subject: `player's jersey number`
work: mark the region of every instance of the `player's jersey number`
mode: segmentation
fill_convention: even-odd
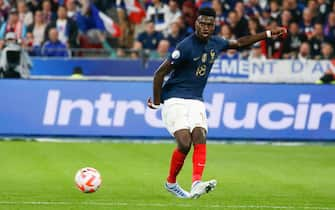
[[[204,64],[203,64],[199,66],[196,71],[196,76],[200,77],[205,75],[206,74],[206,70],[207,66]]]

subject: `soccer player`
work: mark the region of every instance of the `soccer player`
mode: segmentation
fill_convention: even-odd
[[[214,189],[217,183],[217,180],[202,181],[202,176],[206,161],[206,143],[207,123],[205,107],[202,95],[209,73],[214,62],[220,52],[229,49],[239,49],[264,39],[269,38],[276,38],[286,33],[286,29],[280,27],[253,35],[242,37],[236,40],[228,40],[215,36],[211,36],[215,28],[215,11],[211,8],[201,8],[195,23],[195,32],[180,42],[170,56],[160,65],[155,73],[153,83],[153,100],[148,98],[148,106],[153,109],[158,109],[162,102],[162,119],[167,129],[175,138],[177,143],[177,147],[173,152],[171,160],[169,173],[165,187],[169,192],[180,198],[197,198],[204,194],[209,192]],[[176,181],[176,177],[182,168],[185,159],[190,150],[192,143],[194,148],[193,155],[193,170],[191,191],[188,192],[181,188]],[[169,74],[171,75],[163,86],[164,77]]]

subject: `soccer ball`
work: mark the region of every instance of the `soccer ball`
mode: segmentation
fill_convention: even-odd
[[[83,192],[88,193],[92,193],[96,191],[97,191],[100,186],[102,181],[101,178],[100,174],[95,168],[89,167],[85,167],[87,168],[83,168],[78,171],[75,176],[75,182],[78,189]]]

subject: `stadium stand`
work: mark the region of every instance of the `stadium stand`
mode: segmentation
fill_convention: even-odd
[[[159,52],[160,48],[168,48],[171,53],[177,42],[193,31],[194,16],[200,7],[213,7],[217,13],[216,28],[215,34],[225,37],[224,28],[229,27],[231,31],[231,36],[225,38],[237,38],[248,34],[252,34],[279,25],[286,27],[289,31],[285,42],[273,40],[265,40],[260,43],[261,54],[268,59],[290,59],[299,57],[299,49],[304,41],[310,46],[303,48],[310,48],[308,57],[312,59],[330,59],[334,57],[335,37],[335,0],[273,0],[269,1],[259,0],[230,1],[220,0],[198,0],[194,1],[160,0],[127,1],[119,0],[110,1],[98,0],[62,0],[54,1],[46,0],[40,1],[0,0],[0,29],[1,47],[3,47],[3,39],[8,32],[15,32],[21,45],[28,50],[30,56],[45,56],[41,52],[42,47],[47,42],[50,28],[54,28],[58,31],[59,41],[69,49],[71,55],[75,57],[93,56],[119,58],[138,58],[140,54],[150,58],[162,58],[166,53]],[[251,47],[238,58],[248,59],[253,48]],[[148,21],[153,24],[154,30],[148,34]],[[108,19],[104,19],[101,14],[107,15]],[[159,40],[163,40],[162,45]]]

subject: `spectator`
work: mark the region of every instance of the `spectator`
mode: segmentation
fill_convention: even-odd
[[[335,12],[331,12],[330,14],[329,12],[328,20],[325,26],[324,33],[328,40],[333,40],[334,42],[335,38]],[[335,44],[333,44],[333,48],[335,45]],[[334,4],[335,6],[335,3]]]
[[[232,31],[229,25],[223,25],[221,28],[220,33],[221,37],[225,39],[232,39],[234,38],[232,32]]]
[[[334,53],[334,49],[332,45],[328,42],[324,42],[321,46],[321,55],[319,59],[327,60],[331,60],[335,58]]]
[[[218,34],[220,32],[221,26],[225,24],[226,22],[226,16],[224,15],[222,5],[220,1],[218,0],[213,0],[212,3],[212,7],[215,11],[216,12],[215,29],[215,34]]]
[[[66,45],[61,42],[58,38],[58,32],[56,28],[53,28],[49,30],[49,37],[48,41],[45,42],[42,48],[42,54],[43,56],[52,57],[68,57],[69,54]]]
[[[152,0],[152,4],[154,5],[150,5],[147,9],[146,14],[146,21],[150,21],[154,22],[155,30],[163,33],[167,31],[169,24],[169,19],[167,18],[170,18],[169,13],[168,15],[170,9],[169,8],[166,4],[162,3],[161,0]]]
[[[285,10],[283,11],[282,12],[280,18],[280,24],[281,26],[286,28],[287,29],[289,28],[289,24],[290,24],[292,20],[292,16],[289,10]]]
[[[308,0],[307,5],[307,7],[311,13],[314,20],[319,14],[318,13],[318,5],[316,0]]]
[[[263,10],[262,13],[262,14],[259,19],[261,25],[265,27],[267,27],[269,24],[271,20],[270,10],[267,8]]]
[[[156,51],[151,51],[150,56],[150,58],[157,59],[163,59],[168,57],[169,53],[170,44],[169,44],[168,40],[162,39],[159,43]]]
[[[312,11],[311,13],[310,9],[306,8],[303,13],[303,17],[299,27],[301,32],[305,33],[309,40],[311,37],[314,29],[313,26],[313,20]]]
[[[255,43],[252,47],[252,48],[248,58],[250,60],[256,60],[265,61],[266,59],[266,58],[262,53],[261,49],[260,42]]]
[[[163,39],[163,34],[155,30],[155,27],[153,22],[152,21],[148,21],[146,24],[146,28],[145,31],[139,34],[136,42],[140,43],[141,49],[156,50],[159,42]]]
[[[172,23],[170,29],[171,27],[171,31],[168,36],[167,39],[168,40],[170,45],[169,50],[169,52],[172,52],[175,48],[177,44],[185,38],[184,34],[181,33],[179,24],[176,22],[174,23]]]
[[[65,2],[65,6],[67,11],[67,17],[75,21],[75,16],[77,12],[77,7],[75,3],[75,0],[68,0]]]
[[[289,27],[288,34],[286,39],[284,39],[283,46],[283,58],[287,59],[290,58],[296,58],[299,51],[300,46],[302,43],[307,41],[307,37],[304,33],[300,33],[299,31],[299,27],[298,23],[294,22],[292,22]]]
[[[39,0],[26,0],[26,5],[29,11],[30,11],[34,14],[37,10],[41,10],[40,3],[42,2]]]
[[[118,40],[119,47],[120,47],[118,51],[120,52],[120,56],[121,56],[125,55],[125,50],[124,52],[123,48],[128,49],[132,48],[134,44],[135,30],[135,23],[132,22],[128,16],[128,11],[127,9],[121,0],[117,1],[117,13],[121,30],[121,35]]]
[[[259,2],[258,3],[263,11],[267,8],[269,2],[267,1],[269,0],[259,0]]]
[[[224,24],[231,26],[235,39],[247,34],[254,34],[261,30],[258,28],[268,26],[273,23],[270,17],[275,18],[283,26],[289,29],[288,37],[282,43],[275,41],[271,43],[262,42],[261,47],[263,53],[267,53],[270,58],[277,58],[278,50],[282,48],[282,52],[281,57],[286,59],[298,56],[299,48],[302,42],[306,42],[306,37],[300,33],[295,33],[297,28],[307,34],[309,38],[310,50],[310,54],[311,58],[320,59],[324,57],[322,54],[323,42],[330,42],[335,48],[335,4],[333,0],[270,0],[268,5],[263,5],[264,0],[230,0],[226,1],[222,0],[189,0],[185,1],[173,0],[152,0],[152,3],[163,5],[168,8],[168,12],[163,15],[169,26],[164,31],[165,38],[169,41],[169,51],[175,48],[175,43],[183,39],[186,35],[191,33],[197,9],[195,5],[208,5],[213,7],[217,13],[216,24],[216,33],[222,34],[221,30],[228,31],[227,27],[220,27]],[[0,21],[8,16],[8,23],[10,18],[8,2],[16,4],[19,12],[19,20],[27,22],[27,18],[31,12],[27,11],[27,7],[33,8],[32,12],[39,6],[43,8],[46,14],[47,19],[52,19],[56,17],[53,8],[53,4],[65,5],[68,9],[66,16],[72,18],[77,22],[72,25],[80,25],[81,37],[80,35],[81,46],[85,48],[98,47],[102,47],[107,41],[101,42],[98,36],[102,30],[105,30],[101,21],[94,16],[98,10],[92,8],[94,4],[88,4],[89,0],[16,0],[0,0]],[[129,34],[128,39],[118,39],[118,43],[113,42],[113,56],[122,48],[130,49],[135,46],[139,49],[148,49],[143,47],[141,42],[134,43],[135,26],[125,25],[123,33]],[[31,32],[27,38],[27,43],[32,46],[39,46],[49,34],[44,31],[44,37],[38,36],[46,25],[37,19],[35,14],[34,23],[29,25],[27,31]],[[76,35],[71,38],[67,35],[77,34],[69,32],[61,26],[57,28],[57,21],[64,23],[58,16],[57,20],[51,21],[48,28],[56,28],[64,31],[58,31],[59,40],[65,43],[73,43],[67,45],[70,47],[78,46]],[[24,38],[19,27],[9,27],[8,30],[2,26],[0,29],[0,38],[5,36],[8,31],[19,31],[18,39]],[[158,20],[163,16],[156,12],[148,16],[149,19]],[[157,45],[150,50],[157,50],[160,42],[153,38],[148,38]],[[298,19],[302,27],[296,27],[294,20],[302,16],[303,13],[303,18]],[[129,15],[124,13],[124,20],[119,19],[119,21],[127,21]],[[79,4],[81,4],[81,13],[79,14]],[[38,17],[40,12],[38,9],[36,13]],[[151,0],[145,0],[146,3],[151,2]],[[238,57],[243,57],[242,52]],[[88,39],[81,39],[85,37]]]
[[[10,10],[10,7],[8,3],[4,0],[0,0],[0,24],[1,24],[6,20],[7,20],[8,15]]]
[[[326,22],[328,14],[329,14],[331,6],[330,6],[326,0],[319,0],[317,1],[318,3],[318,13],[317,20],[318,22],[322,22],[322,23]]]
[[[314,26],[313,35],[312,33],[311,38],[309,41],[311,48],[311,54],[312,58],[317,58],[321,53],[321,47],[322,43],[326,41],[326,38],[324,37],[323,30],[323,25],[320,23],[316,23]]]
[[[280,20],[280,13],[281,13],[279,4],[277,0],[271,0],[270,3],[270,13],[271,19],[276,21],[279,22]]]
[[[28,26],[33,23],[33,16],[32,12],[27,9],[26,2],[23,0],[19,0],[17,3],[17,7],[18,11],[19,19],[24,25]]]
[[[281,38],[274,38],[276,39],[270,38],[272,39],[267,38],[267,39],[261,41],[262,54],[263,53],[268,58],[274,59],[278,59],[282,57],[283,47],[283,42]],[[269,29],[273,29],[277,27],[278,27],[278,23],[274,20],[272,20],[269,26]]]
[[[16,9],[12,9],[10,12],[7,22],[3,23],[0,29],[0,39],[3,39],[8,32],[14,32],[16,35],[18,42],[19,42],[25,37],[26,33],[26,28],[24,24],[19,21],[18,13]]]
[[[190,0],[186,0],[182,5],[182,16],[184,19],[185,27],[187,28],[187,32],[191,32],[189,31],[193,30],[195,21],[196,21],[197,15],[197,9],[194,3]]]
[[[182,16],[180,16],[177,20],[177,22],[179,26],[180,30],[180,34],[181,34],[186,37],[187,36],[191,34],[192,32],[193,34],[193,28],[190,27],[186,25],[185,20],[186,19]]]
[[[56,20],[49,23],[45,32],[45,40],[47,40],[47,35],[49,34],[49,30],[52,28],[56,28],[58,32],[58,37],[61,42],[71,48],[77,48],[78,46],[77,40],[78,34],[78,28],[75,22],[71,20],[71,19],[67,17],[67,11],[65,7],[63,6],[59,6],[57,13],[57,17],[58,16]]]
[[[301,61],[306,62],[308,58],[309,59],[311,58],[310,51],[310,46],[308,42],[303,42],[300,47],[299,50],[299,54],[298,52],[297,59],[299,59]]]
[[[335,12],[335,1],[333,1],[332,4],[331,8],[331,12]]]
[[[31,32],[27,32],[26,37],[26,38],[23,44],[29,55],[30,56],[41,56],[41,45],[36,45],[34,39],[33,33]]]
[[[239,21],[239,25],[243,26],[244,31],[242,32],[240,33],[244,35],[248,34],[247,33],[247,31],[248,21],[249,17],[245,15],[245,7],[243,3],[241,2],[237,2],[235,5],[235,10],[237,14]],[[240,37],[239,35],[238,37]]]
[[[42,11],[38,10],[35,13],[34,19],[34,23],[28,26],[27,31],[31,33],[32,33],[34,39],[33,46],[41,46],[45,39],[44,40],[46,25],[44,22]]]
[[[249,18],[246,13],[245,10],[245,6],[243,2],[236,2],[234,10],[234,12],[235,10],[239,18],[240,19],[244,18],[244,19],[246,22]]]
[[[260,24],[259,19],[255,17],[251,17],[248,22],[248,27],[249,33],[250,35],[254,35],[263,31],[264,31],[264,29]]]
[[[142,43],[137,41],[135,41],[132,49],[131,50],[131,58],[136,59],[141,58],[139,57],[143,58],[144,56],[144,51],[145,51],[146,54],[150,54],[150,50],[144,50],[143,50]]]
[[[238,38],[244,36],[248,34],[248,27],[247,22],[242,21],[238,15],[236,11],[230,11],[228,17],[228,23],[230,26],[232,30],[232,32],[236,38]]]
[[[257,0],[249,0],[246,7],[246,13],[248,17],[251,17],[259,19],[262,13],[262,9],[259,4],[259,1]]]
[[[50,0],[43,0],[42,5],[42,11],[44,22],[47,24],[53,20],[57,19],[56,18],[56,14],[52,12],[52,6]]]
[[[282,3],[282,9],[285,10],[289,10],[292,16],[292,21],[299,22],[301,20],[302,14],[304,7],[298,4],[296,0],[283,0]]]
[[[178,2],[175,0],[169,0],[168,9],[167,14],[164,16],[167,16],[167,20],[169,24],[168,28],[169,27],[170,27],[172,23],[175,23],[181,15],[181,12],[179,8]]]

